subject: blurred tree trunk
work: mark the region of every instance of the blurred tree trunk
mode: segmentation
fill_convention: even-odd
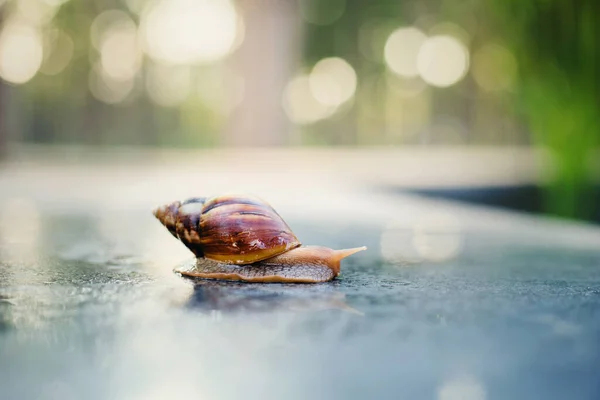
[[[223,138],[224,144],[235,146],[267,146],[288,144],[291,127],[282,107],[282,96],[285,86],[293,74],[297,61],[301,54],[300,47],[300,20],[296,2],[275,0],[259,1],[242,1],[237,2],[244,21],[245,31],[244,42],[232,57],[231,66],[234,72],[242,78],[244,83],[243,99],[233,112]]]

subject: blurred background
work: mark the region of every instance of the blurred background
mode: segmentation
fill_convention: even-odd
[[[202,149],[199,154],[210,154],[218,148],[268,148],[285,159],[291,148],[298,159],[313,160],[308,155],[327,149],[325,157],[360,173],[391,188],[599,222],[600,139],[598,18],[600,7],[598,1],[518,0],[326,0],[0,0],[0,152],[7,162],[35,149],[38,155],[61,148],[59,159],[78,154],[82,148],[114,151],[118,149]]]

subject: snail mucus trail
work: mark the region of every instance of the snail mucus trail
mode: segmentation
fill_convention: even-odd
[[[174,270],[182,275],[201,278],[255,282],[315,283],[330,281],[340,274],[340,263],[342,259],[367,248],[363,247],[339,250],[318,246],[303,246],[285,222],[271,206],[259,198],[243,195],[224,195],[210,198],[193,198],[183,201],[177,201],[157,208],[153,212],[157,219],[196,256],[196,261],[178,267]]]

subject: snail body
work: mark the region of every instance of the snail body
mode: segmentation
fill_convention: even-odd
[[[195,263],[179,267],[174,270],[183,275],[209,279],[234,280],[252,282],[287,282],[308,283],[325,282],[333,279],[340,273],[340,261],[347,256],[366,249],[366,247],[342,250],[334,250],[319,246],[303,246],[285,222],[270,205],[258,198],[244,195],[226,195],[209,198],[194,198],[165,205],[154,210],[156,218],[197,257]]]
[[[341,259],[364,249],[364,247],[344,250],[333,250],[325,247],[315,246],[307,246],[305,247],[298,247],[274,257],[255,263],[247,265],[240,265],[218,262],[200,257],[194,263],[178,267],[174,270],[184,275],[208,279],[215,279],[254,282],[316,283],[333,280],[339,273]]]

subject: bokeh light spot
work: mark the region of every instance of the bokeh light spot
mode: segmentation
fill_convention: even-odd
[[[445,382],[439,389],[438,394],[438,400],[486,400],[486,393],[484,387],[476,380],[473,377],[467,376],[466,377],[462,377]]]
[[[395,73],[402,76],[411,78],[418,76],[417,59],[420,50],[427,38],[425,34],[419,30],[413,27],[396,29],[387,39],[384,49],[384,58],[389,68]]]
[[[13,3],[16,3],[16,15],[29,23],[37,27],[40,27],[50,22],[54,17],[60,4],[55,4],[51,1],[41,0],[18,0]]]
[[[0,35],[0,77],[9,82],[16,84],[21,84],[25,83],[34,77],[40,68],[43,60],[43,42],[40,33],[35,29],[29,26],[20,24],[7,24]]]
[[[122,24],[134,23],[127,13],[122,10],[110,10],[104,11],[96,16],[93,21],[90,28],[90,37],[92,45],[96,50],[101,51],[101,47],[104,40],[104,36],[109,33],[114,26],[118,26]]]
[[[115,104],[123,102],[127,98],[134,88],[134,80],[116,80],[106,73],[100,65],[96,64],[90,72],[88,82],[90,91],[94,97],[103,102],[109,104]]]
[[[423,80],[431,85],[441,87],[448,87],[460,81],[465,75],[469,66],[469,54],[465,45],[457,39],[448,35],[438,35],[427,39],[420,48],[417,59],[417,65],[418,71]]]
[[[141,26],[145,49],[148,55],[158,61],[171,64],[197,64],[214,62],[226,56],[232,49],[236,41],[239,26],[237,12],[229,0],[159,0],[148,7],[143,13],[141,19]]]
[[[112,25],[102,37],[100,47],[101,65],[105,72],[112,78],[116,80],[129,80],[133,78],[141,67],[141,52],[138,46],[137,33],[136,25],[131,21],[126,20]]]
[[[317,100],[314,96],[311,89],[309,76],[301,75],[291,80],[285,88],[283,98],[283,106],[286,113],[291,121],[298,124],[309,124],[330,117],[335,111],[335,107],[325,105]]]
[[[349,63],[340,58],[334,57],[323,59],[316,63],[309,76],[309,83],[311,92],[315,99],[324,105],[337,107],[350,99],[355,93],[357,82],[356,72]]]
[[[417,221],[414,228],[412,243],[418,253],[423,259],[431,261],[442,261],[451,259],[455,257],[462,251],[463,241],[463,236],[458,219],[449,213],[436,212],[424,216]]]
[[[385,261],[397,265],[404,265],[418,262],[422,260],[420,256],[411,244],[412,230],[403,224],[395,222],[391,222],[384,230],[380,239],[380,247],[382,256]]]

